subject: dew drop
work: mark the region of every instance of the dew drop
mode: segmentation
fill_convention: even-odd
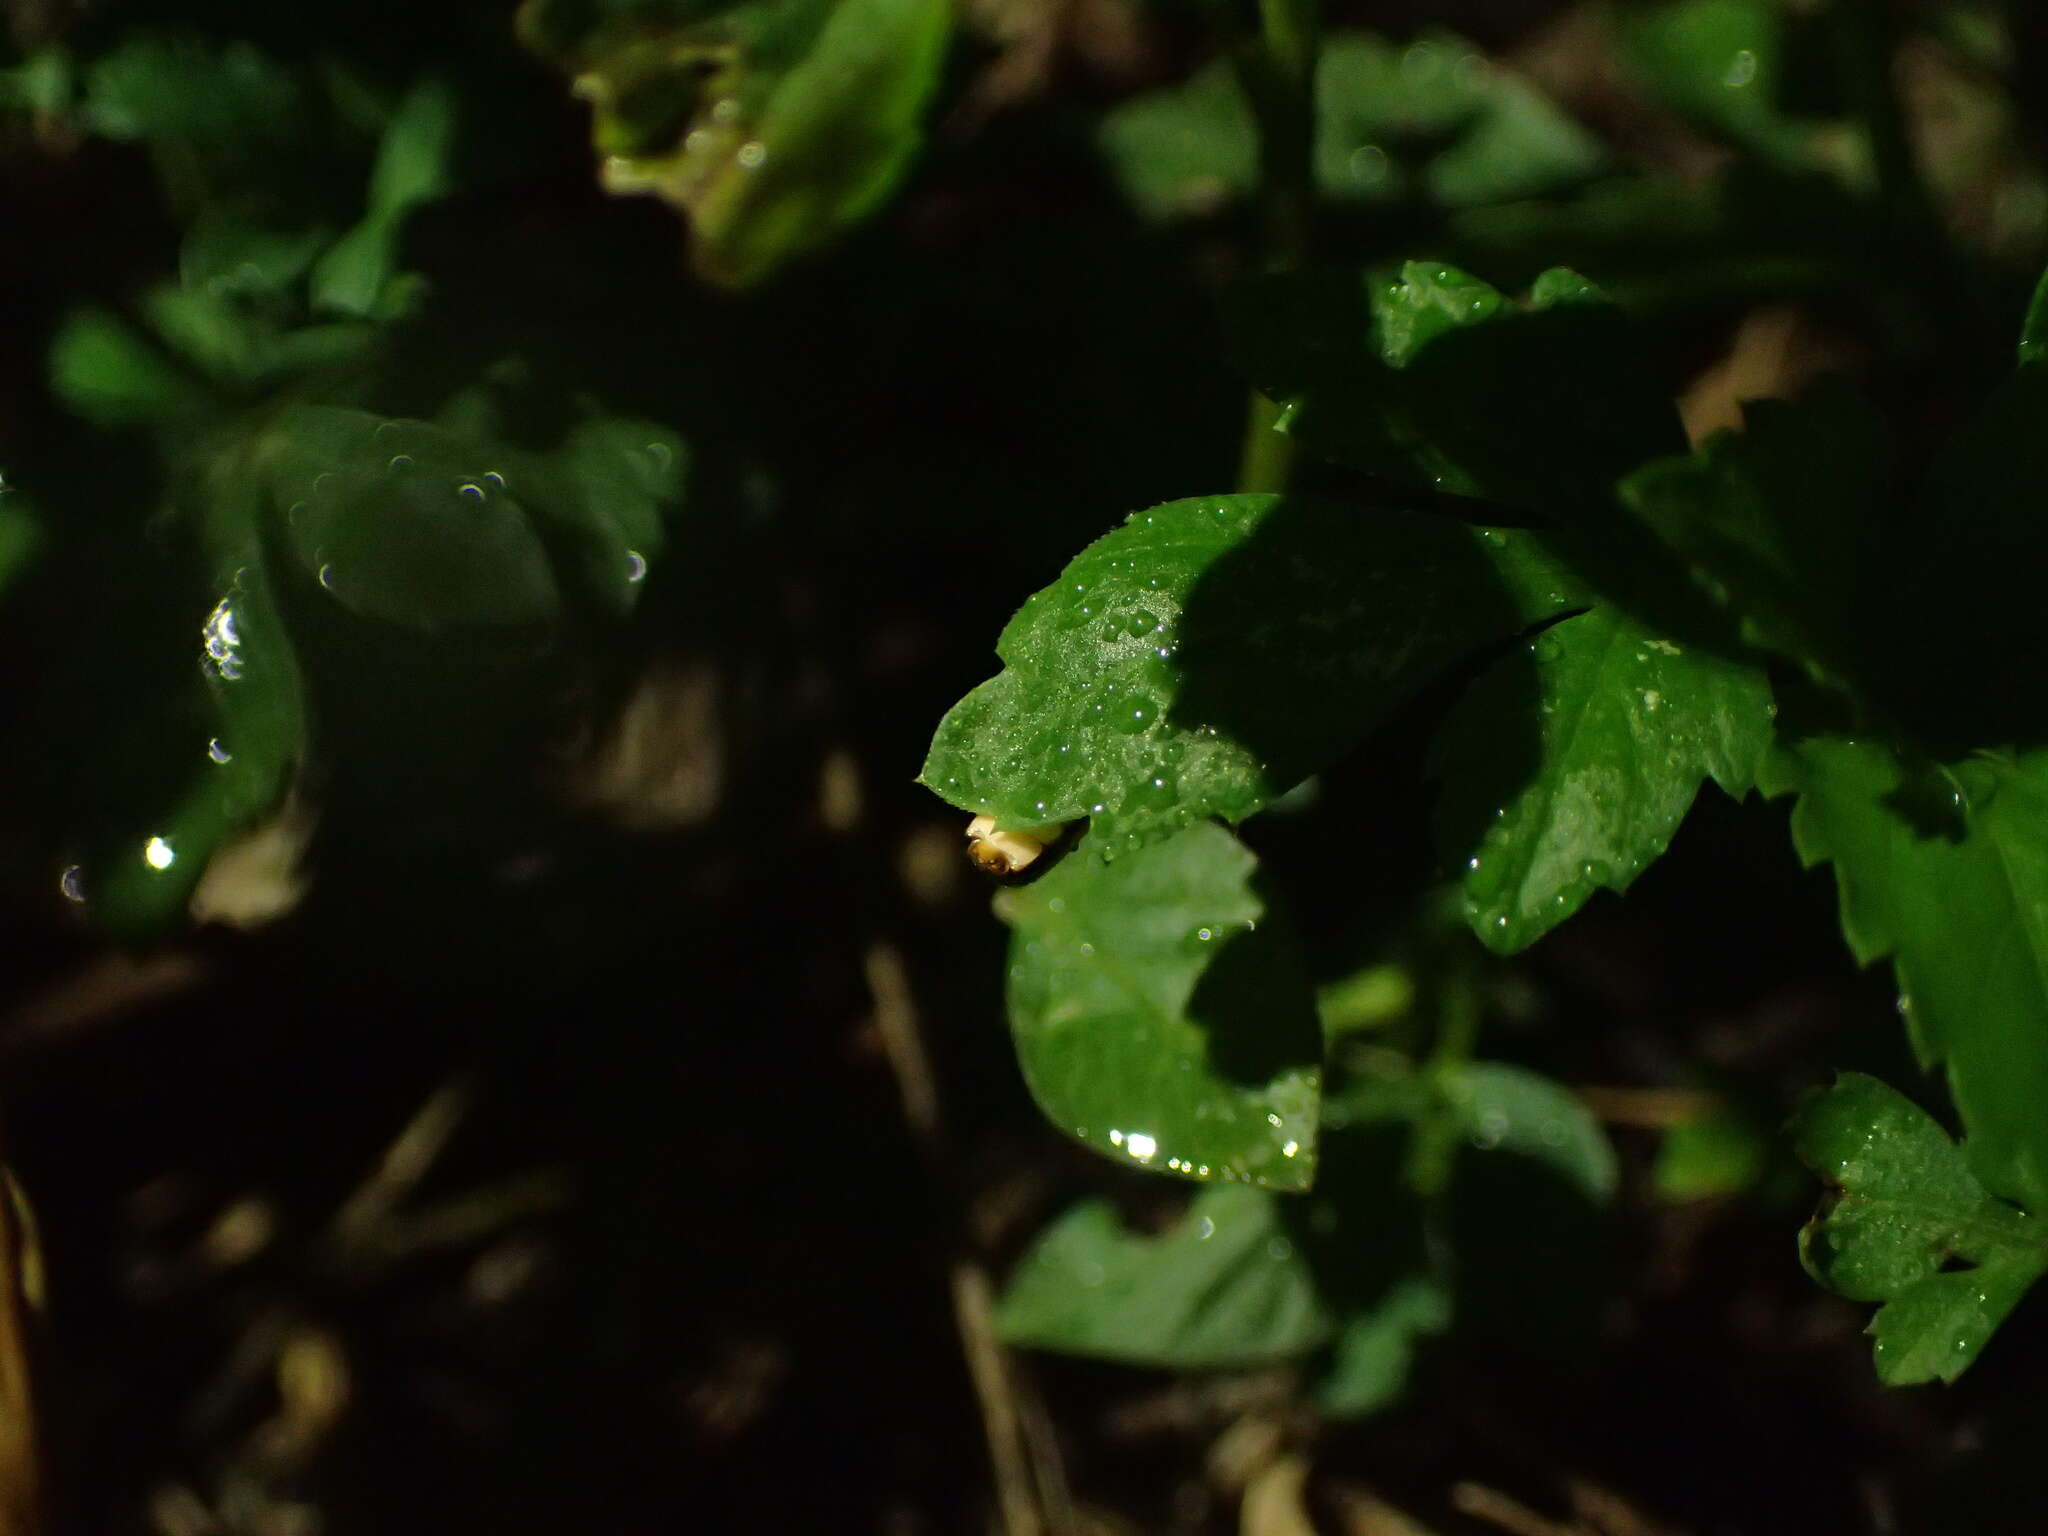
[[[1134,697],[1123,704],[1111,718],[1111,724],[1120,734],[1133,735],[1143,732],[1155,722],[1157,715],[1157,704],[1148,698]]]

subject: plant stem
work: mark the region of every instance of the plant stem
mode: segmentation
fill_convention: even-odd
[[[1312,252],[1314,213],[1314,85],[1318,54],[1318,0],[1259,0],[1260,32],[1256,38],[1241,36],[1226,5],[1211,5],[1253,112],[1259,138],[1259,193],[1263,268],[1277,273],[1305,268]],[[1275,429],[1280,407],[1255,390],[1250,395],[1238,480],[1241,491],[1284,491],[1292,461],[1292,442]]]
[[[1464,1132],[1462,1117],[1453,1099],[1456,1081],[1470,1061],[1477,1043],[1480,1009],[1476,988],[1470,977],[1457,973],[1443,979],[1438,998],[1436,1036],[1431,1055],[1423,1069],[1434,1103],[1432,1109],[1418,1125],[1412,1146],[1408,1172],[1411,1186],[1426,1202],[1439,1198],[1448,1191],[1453,1161]]]
[[[1866,137],[1881,200],[1894,219],[1913,220],[1927,214],[1931,205],[1916,163],[1894,76],[1896,35],[1887,0],[1832,0],[1830,24],[1841,88]]]
[[[1415,1127],[1409,1150],[1407,1179],[1420,1204],[1423,1247],[1431,1273],[1447,1287],[1455,1283],[1456,1253],[1451,1234],[1451,1204],[1454,1167],[1466,1129],[1459,1080],[1476,1049],[1481,1011],[1476,983],[1464,970],[1454,970],[1442,979],[1437,997],[1435,1043],[1424,1071],[1430,1103]]]

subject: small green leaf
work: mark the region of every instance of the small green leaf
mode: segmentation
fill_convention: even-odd
[[[321,228],[299,229],[277,227],[234,207],[208,209],[195,220],[181,247],[179,276],[183,286],[223,299],[273,296],[292,288],[305,274],[332,232]]]
[[[1317,182],[1331,200],[1392,201],[1419,194],[1438,207],[1460,208],[1556,193],[1599,172],[1607,159],[1597,140],[1509,67],[1491,61],[1458,37],[1436,33],[1399,46],[1368,34],[1339,32],[1327,39],[1320,54],[1317,84]]]
[[[108,138],[148,144],[170,203],[189,218],[240,193],[287,195],[301,192],[312,130],[309,93],[295,72],[247,41],[220,42],[195,34],[135,30],[88,68],[81,119],[90,130]]]
[[[1112,1159],[1190,1177],[1306,1189],[1314,1175],[1322,1048],[1312,993],[1298,956],[1252,887],[1253,856],[1222,828],[1206,823],[1108,865],[1077,851],[1036,882],[1005,893],[999,908],[1013,929],[1007,1000],[1019,1062],[1036,1101],[1053,1122]]]
[[[523,499],[532,509],[549,541],[557,577],[591,611],[621,618],[637,605],[644,579],[666,547],[669,512],[683,496],[690,460],[687,446],[672,430],[644,420],[606,417],[579,423],[549,455],[505,454],[507,474],[517,474]]]
[[[225,567],[224,590],[197,632],[198,663],[214,708],[213,736],[200,726],[185,743],[186,764],[171,776],[177,787],[138,830],[128,813],[125,834],[99,849],[80,871],[81,892],[99,926],[131,942],[158,938],[185,922],[187,904],[209,861],[229,837],[276,807],[289,785],[306,747],[306,707],[298,660],[278,613],[261,551],[251,542],[215,551],[231,560],[238,553],[247,563]]]
[[[420,422],[382,421],[368,413],[307,410],[273,433],[277,448],[271,461],[274,503],[283,511],[283,534],[305,575],[351,612],[383,622],[421,630],[529,628],[553,623],[561,603],[552,565],[519,486],[495,451]]]
[[[1438,741],[1435,767],[1445,782],[1440,816],[1447,856],[1456,861],[1469,921],[1482,941],[1504,954],[1523,949],[1575,912],[1598,886],[1621,891],[1666,849],[1705,777],[1738,798],[1749,791],[1757,762],[1771,739],[1773,706],[1768,682],[1758,670],[1657,635],[1608,606],[1563,620],[1494,666],[1463,698]]]
[[[1106,115],[1099,130],[1103,154],[1132,202],[1149,217],[1162,219],[1189,212],[1200,212],[1250,192],[1257,179],[1257,132],[1248,106],[1230,62],[1217,58],[1183,82],[1134,97]]]
[[[214,399],[205,382],[164,355],[122,320],[102,310],[85,309],[66,317],[51,344],[49,364],[53,389],[69,408],[91,421],[108,426],[151,424],[194,419],[213,409]]]
[[[43,528],[35,512],[5,481],[4,475],[0,475],[0,593],[4,593],[24,572],[32,568],[44,542]]]
[[[1493,64],[1456,37],[1427,37],[1403,46],[1369,33],[1337,30],[1324,38],[1318,59],[1314,164],[1318,190],[1333,203],[1393,204],[1421,198],[1443,207],[1463,207],[1558,191],[1600,170],[1605,158],[1596,140],[1511,70]],[[1134,203],[1154,219],[1204,211],[1253,191],[1257,178],[1255,126],[1229,62],[1219,58],[1179,84],[1134,97],[1105,116],[1099,133],[1105,157]]]
[[[1407,966],[1392,963],[1374,964],[1319,989],[1317,1004],[1326,1039],[1333,1041],[1343,1035],[1380,1029],[1400,1019],[1414,1007],[1417,993],[1415,978]]]
[[[1092,1199],[1073,1207],[1043,1234],[1012,1275],[997,1312],[998,1332],[1009,1343],[1144,1365],[1188,1369],[1243,1367],[1304,1354],[1325,1342],[1333,1331],[1308,1267],[1280,1223],[1277,1196],[1244,1187],[1216,1186],[1198,1191],[1182,1219],[1156,1237],[1130,1233],[1107,1202]]]
[[[1478,1062],[1462,1068],[1448,1085],[1452,1104],[1462,1121],[1473,1150],[1480,1153],[1504,1152],[1540,1163],[1593,1205],[1611,1202],[1619,1179],[1615,1154],[1604,1131],[1581,1099],[1559,1083],[1530,1070],[1499,1062]]]
[[[2038,364],[2048,360],[2048,271],[2044,271],[2042,278],[2038,281],[2027,308],[2018,343],[2018,361],[2022,366]]]
[[[1228,313],[1240,358],[1257,387],[1282,404],[1281,427],[1312,452],[1410,483],[1572,520],[1605,517],[1618,478],[1650,458],[1682,451],[1686,443],[1674,405],[1634,341],[1624,316],[1587,281],[1561,268],[1541,275],[1523,306],[1465,272],[1437,263],[1409,262],[1395,275],[1309,274],[1266,278],[1241,286]]]
[[[368,317],[379,312],[396,267],[406,217],[415,209],[444,195],[450,186],[457,125],[455,94],[446,81],[429,77],[416,83],[401,101],[385,132],[371,177],[365,217],[321,257],[312,274],[309,293],[314,309]]]
[[[1659,1199],[1676,1203],[1738,1194],[1754,1188],[1763,1174],[1771,1152],[1765,1134],[1750,1119],[1733,1112],[1723,1112],[1673,1125],[1662,1138],[1651,1179]]]
[[[1237,823],[1299,783],[1450,662],[1581,599],[1533,538],[1412,513],[1359,511],[1306,498],[1246,495],[1190,499],[1143,511],[1075,557],[1057,582],[1029,598],[997,642],[1006,670],[961,700],[939,725],[920,780],[951,803],[1017,829],[1093,818],[1096,847],[1123,851],[1208,815]]]
[[[1766,156],[1787,162],[1800,158],[1805,136],[1780,113],[1784,10],[1777,0],[1676,0],[1629,12],[1624,29],[1624,58],[1672,106],[1721,130],[1733,139]]]
[[[1808,1098],[1793,1119],[1797,1154],[1829,1184],[1832,1194],[1801,1236],[1801,1258],[1817,1281],[1852,1299],[1883,1303],[1870,1326],[1878,1375],[1890,1385],[1952,1380],[1965,1369],[2028,1287],[2048,1268],[2048,1237],[2036,1219],[1988,1194],[1942,1128],[1910,1101],[1874,1078],[1845,1072],[1832,1089]]]
[[[630,611],[664,542],[667,510],[681,491],[687,451],[673,433],[649,423],[614,417],[584,422],[550,453],[534,454],[433,424],[328,408],[302,408],[284,413],[265,434],[261,456],[283,545],[295,555],[305,576],[345,608],[383,623],[424,630],[541,630],[556,623],[566,598],[590,613],[619,617]]]
[[[20,63],[0,71],[0,108],[13,112],[53,117],[67,110],[72,105],[76,84],[76,65],[71,51],[61,44],[48,44],[18,53]]]
[[[1772,756],[1766,789],[1800,794],[1791,819],[1795,845],[1807,865],[1830,861],[1836,870],[1843,932],[1860,962],[1892,956],[1909,1029],[1923,1064],[1944,1066],[1963,1125],[1970,1167],[1992,1193],[2037,1212],[2048,1204],[2048,976],[2048,752],[1986,757],[1947,771],[1953,808],[1961,815],[1961,836],[1925,835],[1898,808],[1908,778],[1890,752],[1872,743],[1816,737]]]
[[[1328,1369],[1318,1386],[1317,1396],[1325,1412],[1340,1418],[1361,1417],[1384,1409],[1399,1400],[1407,1388],[1419,1342],[1444,1332],[1452,1325],[1452,1297],[1441,1284],[1425,1276],[1413,1275],[1394,1281],[1372,1307],[1349,1314],[1336,1337]]]

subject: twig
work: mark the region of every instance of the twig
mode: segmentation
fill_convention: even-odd
[[[10,1060],[46,1048],[78,1032],[103,1027],[145,1007],[160,1004],[197,988],[211,978],[212,966],[203,956],[188,950],[173,950],[140,957],[117,951],[101,955],[77,970],[53,979],[19,1003],[9,1013],[4,1034],[0,1034],[0,1059]]]
[[[994,1289],[985,1263],[964,1250],[950,1264],[949,1281],[956,1326],[981,1413],[1005,1536],[1074,1536],[1077,1526],[1063,1467],[1047,1414],[997,1333],[994,1318]],[[924,1039],[906,967],[899,949],[888,941],[876,941],[868,951],[863,964],[874,1005],[874,1020],[898,1085],[906,1121],[942,1180],[954,1164],[948,1153],[937,1080]]]
[[[32,1536],[42,1529],[41,1463],[31,1366],[35,1322],[42,1289],[41,1260],[29,1206],[10,1172],[0,1171],[0,1297],[0,1536]]]
[[[1205,8],[1250,104],[1257,129],[1264,268],[1278,273],[1306,268],[1312,253],[1315,204],[1313,165],[1315,124],[1314,91],[1319,39],[1317,0],[1259,0],[1260,30],[1254,37],[1239,23],[1233,0],[1209,0]],[[1285,490],[1292,463],[1293,441],[1275,429],[1281,407],[1255,389],[1250,392],[1238,477],[1240,491],[1276,492]]]
[[[1720,1098],[1708,1091],[1688,1089],[1603,1086],[1582,1086],[1577,1089],[1578,1096],[1595,1117],[1607,1123],[1649,1129],[1664,1129],[1697,1123],[1712,1118],[1721,1107]]]
[[[1516,1536],[1596,1536],[1587,1527],[1576,1522],[1562,1523],[1547,1519],[1506,1494],[1473,1482],[1460,1482],[1451,1489],[1451,1502],[1459,1512],[1493,1525]]]
[[[339,1246],[354,1245],[378,1226],[419,1186],[467,1113],[470,1095],[467,1085],[456,1079],[434,1090],[389,1145],[374,1172],[344,1202],[331,1221],[331,1240]]]

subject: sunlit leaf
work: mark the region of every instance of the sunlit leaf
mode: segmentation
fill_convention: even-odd
[[[1263,1191],[1222,1185],[1201,1190],[1173,1226],[1156,1236],[1130,1232],[1105,1201],[1086,1201],[1065,1213],[1037,1242],[1010,1277],[996,1320],[1003,1337],[1015,1344],[1146,1365],[1190,1369],[1245,1366],[1303,1354],[1328,1340],[1333,1325],[1315,1290],[1312,1274],[1279,1220],[1276,1197]]]
[[[1475,933],[1502,953],[1521,950],[1571,915],[1600,886],[1620,891],[1665,851],[1704,780],[1711,778],[1731,795],[1745,795],[1772,733],[1772,693],[1760,670],[1653,633],[1609,606],[1563,620],[1499,662],[1465,695],[1438,740],[1436,768],[1445,780],[1440,818]]]
[[[1843,931],[1859,961],[1893,958],[1906,1020],[1923,1064],[1943,1066],[1965,1130],[1965,1151],[1976,1176],[1993,1194],[2038,1212],[2048,1204],[2048,990],[2048,752],[1987,756],[1935,773],[1952,822],[1928,827],[1924,815],[1910,817],[1912,780],[1891,753],[1874,743],[1817,737],[1772,758],[1766,788],[1798,793],[1791,821],[1795,844],[1807,864],[1830,862],[1836,871]]]
[[[1013,1034],[1026,1080],[1047,1118],[1104,1155],[1142,1167],[1197,1178],[1304,1189],[1313,1179],[1323,1050],[1312,992],[1294,949],[1252,886],[1253,856],[1217,825],[1199,824],[1164,842],[1106,864],[1078,850],[1041,879],[1005,894],[1000,908],[1012,928],[1008,998]]]
[[[1206,815],[1240,822],[1322,766],[1450,662],[1570,605],[1578,593],[1534,538],[1510,531],[1480,530],[1423,514],[1355,510],[1306,498],[1245,495],[1182,500],[1137,514],[1074,558],[1057,582],[1029,598],[997,643],[1007,670],[963,699],[940,724],[920,780],[950,802],[1015,829],[1093,818],[1096,848],[1128,849]]]
[[[1870,1325],[1878,1374],[1890,1385],[1954,1379],[1970,1364],[2018,1300],[2048,1267],[2048,1235],[2035,1217],[1995,1198],[1977,1181],[1969,1162],[1938,1124],[1907,1099],[1874,1078],[1845,1072],[1832,1089],[1808,1098],[1792,1125],[1799,1155],[1831,1186],[1820,1212],[1802,1234],[1801,1258],[1817,1280],[1853,1300],[1883,1303]]]

